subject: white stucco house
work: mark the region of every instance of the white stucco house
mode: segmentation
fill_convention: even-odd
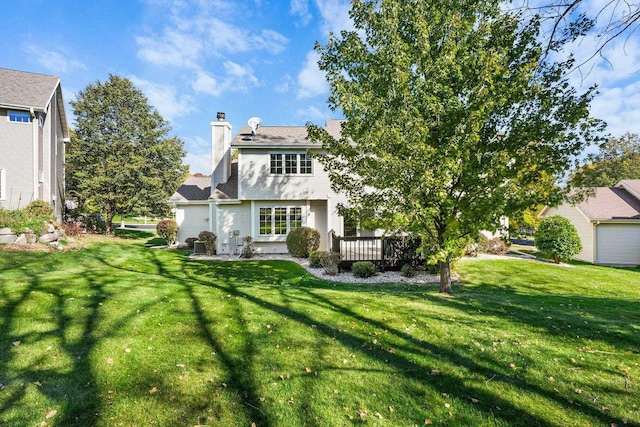
[[[65,182],[64,177],[65,142],[70,139],[62,93],[60,78],[52,76],[0,68],[0,207],[7,209],[23,208],[34,200],[41,200],[51,204],[58,221],[63,219]]]
[[[559,215],[569,219],[575,227],[582,242],[583,250],[574,258],[579,260],[602,265],[635,266],[640,265],[640,180],[623,180],[613,187],[596,187],[594,194],[582,202],[574,205],[566,203],[556,207],[545,207],[539,216],[544,217]]]
[[[347,202],[344,196],[332,191],[328,174],[316,160],[308,155],[308,151],[321,150],[320,146],[307,140],[307,132],[305,126],[244,126],[232,139],[232,128],[224,113],[218,113],[217,120],[211,123],[212,133],[212,175],[204,177],[190,176],[178,189],[168,201],[175,206],[175,217],[179,226],[178,241],[182,243],[189,237],[197,237],[200,231],[206,230],[211,231],[217,236],[217,253],[222,254],[235,254],[241,251],[242,240],[247,236],[252,237],[256,253],[287,253],[286,241],[287,233],[297,227],[306,226],[319,230],[321,237],[320,250],[327,250],[330,230],[343,236],[344,222],[336,208],[338,204]],[[326,124],[326,130],[336,137],[340,134],[340,120],[329,120]]]

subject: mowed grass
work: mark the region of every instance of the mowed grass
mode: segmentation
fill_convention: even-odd
[[[0,251],[0,425],[23,426],[150,426],[335,426],[346,425],[563,426],[640,425],[640,271],[607,268],[578,264],[567,267],[523,261],[463,261],[458,266],[462,282],[453,286],[453,297],[439,295],[436,285],[344,285],[318,280],[294,263],[283,261],[193,261],[186,252],[148,248],[153,242],[148,238],[90,240],[84,250],[61,253],[21,253]]]

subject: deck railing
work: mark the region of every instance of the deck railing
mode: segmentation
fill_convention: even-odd
[[[340,268],[350,268],[353,263],[361,261],[369,261],[377,265],[381,270],[390,269],[399,269],[405,264],[416,264],[422,261],[422,257],[417,253],[420,246],[420,240],[410,236],[357,237],[340,237],[331,232],[331,251],[337,253],[341,254]]]

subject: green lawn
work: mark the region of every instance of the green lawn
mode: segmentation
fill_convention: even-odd
[[[247,426],[432,425],[477,426],[512,425],[607,426],[640,425],[640,272],[576,264],[571,267],[512,260],[462,262],[457,266],[463,281],[453,287],[454,297],[440,296],[436,285],[343,285],[317,280],[296,264],[283,261],[214,262],[189,260],[186,252],[148,248],[151,236],[141,239],[99,239],[88,241],[84,250],[61,253],[32,253],[0,252],[0,425],[100,426]]]

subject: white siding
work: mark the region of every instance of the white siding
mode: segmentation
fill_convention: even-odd
[[[593,263],[594,263],[594,225],[575,207],[566,203],[554,208],[550,208],[545,217],[556,215],[562,216],[566,218],[574,225],[581,240],[583,250],[573,258],[575,259]]]
[[[328,247],[328,233],[327,202],[325,201],[310,201],[309,226],[319,231],[320,235],[320,242],[319,251],[326,251]]]
[[[313,175],[270,175],[269,153],[305,153],[305,150],[288,150],[242,149],[240,156],[240,198],[244,200],[266,200],[270,199],[287,200],[326,199],[335,193],[331,190],[329,177],[317,160],[313,158]]]
[[[205,230],[209,230],[209,204],[204,204],[202,205],[176,205],[176,221],[179,227],[178,234],[178,241],[180,244],[184,244],[186,239],[192,237],[197,237],[200,232]]]
[[[640,224],[616,224],[602,223],[596,226],[597,240],[597,254],[596,263],[601,264],[622,265],[635,266],[640,265]]]
[[[245,202],[239,205],[218,205],[217,222],[218,225],[216,234],[218,238],[217,242],[218,246],[217,250],[219,254],[239,253],[242,249],[239,245],[243,238],[251,235],[251,202]]]
[[[6,192],[6,197],[0,201],[0,206],[7,209],[22,208],[38,197],[34,192],[33,127],[33,123],[24,123],[8,122],[8,110],[0,109],[0,169],[4,169],[6,181],[4,188]]]

